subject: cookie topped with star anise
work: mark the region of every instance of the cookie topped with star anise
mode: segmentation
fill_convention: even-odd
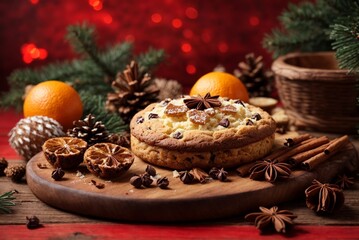
[[[276,125],[270,115],[261,109],[250,105],[238,99],[229,99],[207,93],[203,96],[183,96],[177,99],[170,99],[150,105],[145,109],[137,113],[132,120],[130,125],[131,131],[131,147],[134,153],[144,160],[154,164],[175,169],[189,169],[194,167],[209,168],[214,166],[223,167],[232,167],[261,157],[270,151],[272,147]]]

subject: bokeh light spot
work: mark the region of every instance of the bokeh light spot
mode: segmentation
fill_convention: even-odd
[[[112,16],[110,14],[106,13],[103,17],[103,22],[107,24],[111,24],[113,20]]]
[[[48,54],[47,50],[45,49],[39,49],[40,55],[39,54],[39,59],[41,59],[42,60],[47,58]]]
[[[252,16],[249,18],[249,22],[251,26],[258,26],[260,22],[259,18],[256,16]]]
[[[191,44],[187,43],[183,43],[181,46],[181,48],[182,52],[187,53],[191,52],[192,48]]]
[[[35,59],[39,58],[40,54],[40,52],[38,48],[33,48],[30,52],[30,56],[34,59]]]
[[[198,12],[196,8],[192,7],[188,7],[187,9],[186,7],[185,14],[189,19],[196,19],[198,16]]]
[[[186,71],[187,73],[193,75],[191,74],[195,74],[197,70],[195,66],[192,64],[188,64],[186,67]]]
[[[37,48],[35,44],[31,43],[25,43],[27,44],[23,44],[21,47],[22,58],[25,63],[30,64],[33,60],[38,59],[42,60],[47,58],[48,54],[47,50],[43,48]]]
[[[23,55],[23,60],[26,64],[30,64],[33,60],[33,59],[30,54],[27,54]]]
[[[29,53],[33,48],[37,48],[36,47],[33,43],[29,43],[27,44],[23,44],[21,48],[22,55],[23,54]]]
[[[229,48],[227,43],[225,42],[221,42],[218,44],[218,48],[219,52],[224,53],[228,52],[228,50]]]
[[[88,2],[90,6],[92,6],[94,10],[99,11],[103,8],[103,4],[102,0],[89,0]]]
[[[151,15],[151,18],[152,22],[156,23],[160,23],[162,20],[162,15],[158,13],[155,13]]]
[[[30,3],[35,5],[39,3],[39,0],[30,0]]]
[[[176,18],[172,20],[172,25],[173,27],[179,29],[177,28],[181,28],[183,24],[181,20],[177,18]]]

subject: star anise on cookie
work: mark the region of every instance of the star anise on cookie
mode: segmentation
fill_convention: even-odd
[[[203,97],[199,95],[197,96],[191,96],[190,98],[186,99],[184,99],[184,102],[189,109],[193,109],[202,110],[221,106],[221,102],[218,99],[219,96],[218,95],[214,96],[211,96],[210,93],[208,93]]]
[[[251,167],[250,172],[250,178],[256,180],[265,180],[272,183],[276,181],[278,179],[284,179],[289,177],[291,173],[290,165],[286,163],[280,163],[275,160],[273,161],[269,160],[265,160],[263,161],[258,161]]]
[[[286,227],[294,224],[292,220],[298,217],[291,212],[287,210],[278,210],[278,206],[273,206],[273,207],[269,209],[264,207],[260,207],[258,208],[262,211],[248,214],[245,217],[246,220],[252,222],[256,225],[257,229],[263,230],[271,226],[273,226],[277,232],[281,233],[285,233],[286,231]]]
[[[339,209],[344,203],[344,195],[342,190],[337,185],[333,184],[323,184],[315,179],[312,183],[312,185],[305,190],[306,200],[306,204],[308,208],[317,212],[318,213],[331,213],[335,210]]]

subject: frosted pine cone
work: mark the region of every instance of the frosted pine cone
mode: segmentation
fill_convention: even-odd
[[[64,134],[62,126],[55,120],[51,118],[43,116],[35,116],[26,118],[20,120],[16,125],[9,133],[9,142],[12,148],[16,150],[18,154],[22,156],[26,160],[28,160],[36,154],[42,150],[42,144],[47,140],[54,137],[63,136]]]

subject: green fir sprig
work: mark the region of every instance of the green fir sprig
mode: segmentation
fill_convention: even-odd
[[[337,58],[341,68],[345,68],[357,72],[359,67],[359,42],[358,38],[359,12],[359,0],[318,0],[315,2],[304,2],[298,5],[292,4],[288,4],[288,9],[281,14],[279,18],[282,26],[282,28],[273,29],[271,33],[264,37],[263,44],[266,49],[273,53],[274,58],[287,53],[297,51],[307,52],[328,51],[335,50]]]
[[[118,133],[129,130],[128,127],[121,118],[118,114],[114,113],[106,112],[105,107],[106,98],[103,96],[98,95],[90,96],[86,94],[81,94],[81,97],[85,104],[84,105],[84,112],[87,112],[92,114],[96,119],[96,121],[101,121],[105,125],[107,130],[112,133]]]
[[[334,24],[332,27],[332,31],[330,37],[333,41],[332,47],[336,52],[336,57],[339,63],[339,67],[352,70],[351,71],[359,73],[359,52],[358,54],[359,48],[359,6],[357,12],[357,16],[354,17],[350,16],[343,19],[343,23]]]
[[[157,65],[163,61],[165,56],[164,51],[151,48],[137,56],[133,52],[133,44],[129,42],[118,43],[105,48],[98,47],[96,41],[96,29],[86,23],[71,25],[67,28],[67,33],[66,38],[74,50],[80,57],[71,61],[66,61],[47,64],[40,68],[36,69],[30,68],[18,69],[12,72],[8,79],[10,90],[1,94],[0,103],[0,108],[10,107],[14,107],[21,111],[23,103],[23,98],[25,87],[29,85],[34,85],[47,80],[57,80],[66,82],[73,86],[80,94],[84,105],[84,117],[91,113],[97,116],[97,120],[103,121],[110,132],[117,132],[128,127],[117,114],[111,114],[107,112],[104,106],[105,99],[108,93],[112,91],[111,83],[116,77],[118,72],[123,71],[128,63],[132,60],[136,60],[143,71],[151,73]]]
[[[323,51],[331,49],[331,43],[328,36],[329,27],[333,20],[333,15],[337,15],[338,10],[333,7],[324,0],[319,0],[315,3],[309,2],[304,2],[299,5],[291,4],[288,5],[288,9],[281,14],[279,18],[283,28],[277,28],[273,29],[271,34],[266,35],[263,42],[265,48],[272,52],[274,58],[289,52],[298,51]]]
[[[12,211],[9,207],[17,205],[11,200],[17,199],[12,195],[17,192],[14,190],[11,191],[7,192],[1,195],[0,198],[0,213],[11,213]]]

